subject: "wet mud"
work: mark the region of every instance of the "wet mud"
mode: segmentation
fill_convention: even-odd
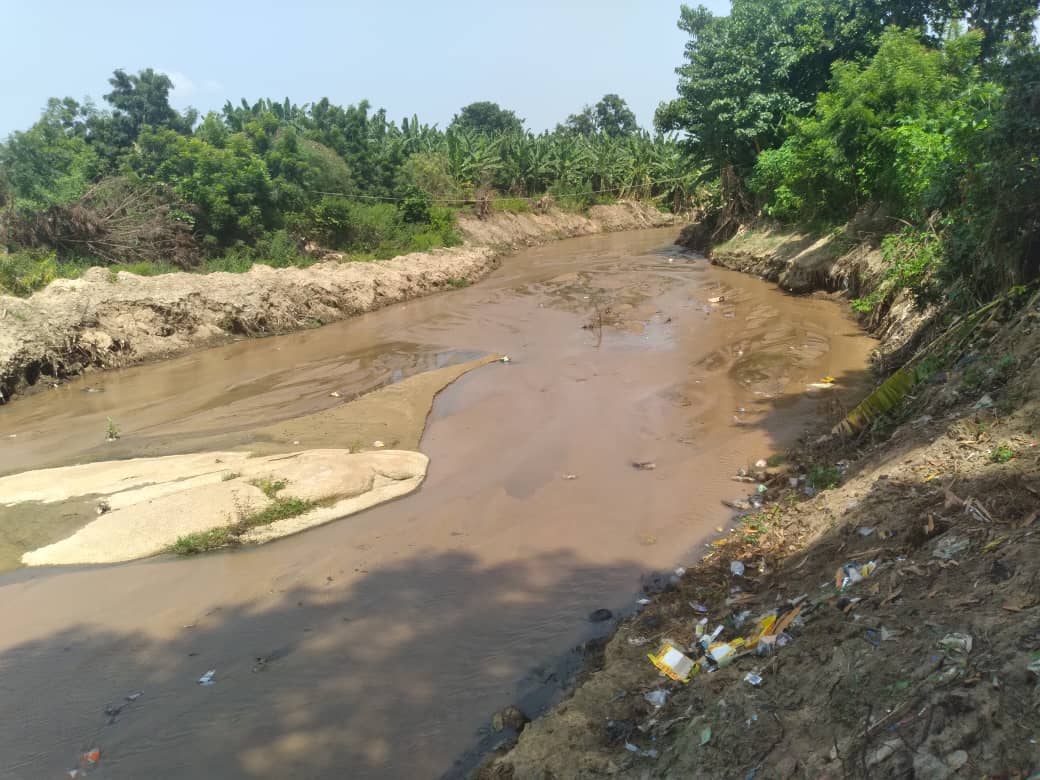
[[[560,679],[552,660],[610,626],[586,620],[594,609],[624,610],[645,572],[689,562],[732,514],[720,503],[748,492],[729,475],[804,433],[823,409],[852,404],[867,380],[871,342],[831,300],[787,297],[764,282],[712,266],[673,245],[674,229],[585,237],[518,253],[479,285],[387,308],[313,331],[230,345],[159,364],[88,376],[0,411],[0,474],[94,460],[228,448],[330,446],[339,435],[331,421],[348,399],[432,369],[499,352],[511,360],[465,374],[438,396],[419,447],[432,460],[423,488],[406,498],[271,544],[184,560],[164,557],[115,566],[26,569],[0,574],[0,602],[6,616],[0,651],[5,709],[20,715],[0,729],[0,754],[11,777],[49,776],[74,766],[77,755],[96,746],[111,777],[435,777],[458,770],[457,759],[489,733],[490,713],[512,703],[540,705]],[[104,706],[138,689],[145,692],[108,724]],[[108,416],[121,427],[118,442],[103,441]],[[195,683],[209,669],[217,669],[213,686]]]

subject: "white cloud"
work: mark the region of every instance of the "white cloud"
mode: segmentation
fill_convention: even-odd
[[[211,79],[207,79],[198,84],[182,71],[167,69],[161,69],[168,76],[173,84],[172,98],[180,103],[194,96],[223,92],[223,85],[218,81]]]

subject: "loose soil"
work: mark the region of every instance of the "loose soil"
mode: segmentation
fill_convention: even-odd
[[[730,532],[709,545],[703,558],[689,558],[688,569],[653,582],[665,589],[622,624],[573,696],[525,728],[514,748],[488,761],[477,773],[481,778],[876,777],[1033,777],[1040,766],[1040,603],[1035,586],[1040,573],[1040,445],[1040,295],[1008,305],[891,415],[859,439],[847,442],[824,433],[839,415],[824,415],[822,427],[789,451],[782,464],[742,472],[766,487],[764,507],[739,513]],[[713,254],[717,261],[771,274],[800,273],[798,257],[811,246],[789,253],[801,237],[781,234],[763,254],[725,247]],[[769,650],[754,647],[721,669],[704,659],[696,631],[702,619],[708,632],[720,625],[719,642],[746,639],[752,647],[761,620],[770,616],[785,624]],[[668,639],[702,666],[687,684],[661,676],[647,657]],[[816,270],[830,279],[843,253],[833,252]],[[921,331],[920,319],[900,332]],[[658,708],[645,695],[665,699]]]

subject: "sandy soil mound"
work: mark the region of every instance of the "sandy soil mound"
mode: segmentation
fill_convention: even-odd
[[[30,472],[0,479],[0,502],[7,504],[29,501],[58,502],[89,494],[98,496],[99,517],[67,538],[21,556],[26,565],[118,562],[153,555],[168,549],[180,537],[232,524],[290,497],[308,505],[307,510],[251,529],[239,536],[240,541],[258,543],[288,535],[404,495],[418,488],[425,476],[429,458],[418,452],[383,451],[352,454],[347,450],[311,450],[252,459],[247,453],[210,453],[114,461]]]
[[[386,261],[341,263],[332,259],[305,269],[274,269],[259,264],[244,274],[215,273],[206,275],[179,273],[146,278],[94,268],[78,280],[58,280],[26,300],[0,295],[0,403],[44,377],[68,377],[90,367],[111,368],[169,356],[234,337],[264,335],[317,326],[481,278],[497,266],[499,250],[564,237],[666,224],[671,218],[644,204],[621,203],[591,209],[588,217],[552,209],[546,215],[498,213],[485,220],[461,217],[460,228],[468,242],[464,247],[411,254]]]
[[[586,215],[554,209],[541,213],[534,212],[516,213],[499,212],[484,221],[468,214],[460,216],[459,227],[470,244],[514,248],[542,243],[550,240],[616,231],[665,226],[674,222],[674,217],[644,203],[629,201],[591,207]]]

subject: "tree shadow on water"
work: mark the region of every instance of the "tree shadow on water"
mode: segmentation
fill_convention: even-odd
[[[632,561],[606,567],[588,566],[566,551],[486,567],[467,552],[417,555],[374,570],[347,584],[330,574],[323,585],[294,587],[266,598],[228,603],[209,611],[189,627],[163,625],[161,630],[115,631],[100,626],[89,616],[42,639],[13,644],[0,654],[0,776],[12,778],[61,777],[85,750],[100,748],[97,777],[252,777],[423,778],[463,772],[456,759],[483,737],[488,742],[487,718],[497,709],[519,700],[544,703],[559,686],[557,660],[594,630],[585,620],[594,593],[635,587],[641,568]],[[96,568],[86,572],[120,589],[147,576],[147,569]],[[160,598],[130,600],[144,625],[153,623]],[[153,561],[152,566],[180,566],[189,578],[197,561]],[[31,585],[53,586],[64,573],[40,573]],[[197,679],[211,668],[217,670],[213,685],[199,685]],[[15,587],[0,586],[0,602],[10,598]],[[144,693],[132,702],[124,699],[137,690]]]

